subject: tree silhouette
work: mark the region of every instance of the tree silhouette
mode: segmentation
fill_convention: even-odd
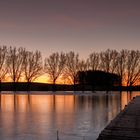
[[[6,77],[7,72],[8,74],[7,60],[7,47],[6,46],[2,46],[2,48],[0,45],[0,92],[1,90],[1,83]]]
[[[75,53],[71,51],[72,52],[67,53],[66,56],[66,66],[64,75],[65,75],[69,78],[70,78],[74,86],[74,90],[75,90],[75,86],[77,79],[77,73],[79,70],[79,54],[75,54]]]
[[[85,76],[86,78],[87,71],[102,71],[107,73],[116,74],[120,77],[119,83],[120,82],[119,86],[122,87],[122,84],[126,86],[131,88],[131,87],[139,84],[140,80],[140,51],[138,50],[123,50],[119,51],[107,49],[106,51],[99,52],[101,53],[94,52],[89,55],[88,59],[82,59],[84,60],[79,59],[79,54],[77,54],[73,52],[72,51],[65,54],[63,53],[54,53],[50,55],[51,56],[45,58],[44,63],[44,67],[41,65],[43,65],[41,53],[40,51],[28,51],[24,48],[20,47],[21,48],[12,47],[0,46],[0,92],[1,90],[1,82],[5,79],[12,80],[14,86],[14,90],[16,90],[16,83],[22,80],[24,80],[28,82],[28,83],[32,82],[37,78],[43,74],[42,72],[43,72],[49,76],[50,80],[53,84],[53,88],[54,92],[56,90],[56,86],[55,85],[57,80],[60,79],[64,78],[67,82],[69,79],[74,86],[74,90],[76,89],[75,86],[78,82],[78,77],[83,85],[82,90],[86,89],[84,87],[86,83]],[[80,76],[81,77],[79,77],[78,76],[80,72]]]
[[[81,84],[83,83],[83,81],[80,77],[83,76],[84,72],[85,74],[85,82],[88,86],[89,85],[93,86],[93,84],[95,88],[99,88],[98,87],[102,88],[103,91],[103,89],[107,89],[107,90],[112,88],[114,86],[119,84],[120,77],[116,74],[104,72],[105,71],[101,71],[97,70],[99,71],[93,71],[89,70],[87,71],[80,71],[78,74],[78,78],[79,76],[78,82]]]
[[[56,52],[57,53],[54,53],[47,58],[45,58],[44,70],[46,74],[47,73],[50,79],[51,82],[52,80],[53,86],[53,91],[57,90],[55,88],[56,81],[62,74],[63,70],[65,66],[66,58],[65,54],[61,52],[60,54]]]
[[[117,58],[118,52],[115,50],[111,50],[109,49],[105,51],[100,53],[100,70],[107,72],[114,73],[116,69],[117,63]]]
[[[14,47],[10,47],[8,51],[7,63],[8,67],[8,72],[9,76],[12,80],[14,83],[14,89],[16,92],[16,83],[19,82],[20,79],[22,75],[23,71],[23,64],[25,49],[21,47],[17,49],[16,47],[12,48]]]
[[[77,82],[81,81],[82,89],[83,92],[85,90],[86,76],[87,73],[86,73],[89,68],[89,62],[88,58],[85,62],[85,60],[80,60],[79,63],[79,70],[77,74],[78,80],[77,78]]]
[[[137,51],[132,50],[130,51],[129,51],[126,64],[126,79],[127,87],[128,85],[131,89],[131,86],[135,85],[138,81],[139,83],[140,77],[140,53],[137,49]]]
[[[121,50],[118,54],[117,61],[116,70],[116,74],[120,76],[120,84],[119,85],[121,89],[123,83],[125,82],[126,72],[126,63],[129,51],[127,50]]]
[[[37,78],[42,75],[42,59],[41,52],[39,51],[32,52],[28,51],[25,51],[24,56],[23,67],[25,80],[28,82],[28,91],[30,88],[30,82],[33,82]]]
[[[93,71],[100,69],[99,68],[100,62],[100,58],[99,53],[94,52],[90,54],[88,59],[89,69]]]

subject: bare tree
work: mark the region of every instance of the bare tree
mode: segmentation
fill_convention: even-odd
[[[13,47],[15,48],[11,47],[10,46],[8,53],[7,63],[8,67],[8,73],[10,78],[11,78],[14,83],[14,90],[16,90],[16,84],[15,86],[16,82],[18,82],[20,80],[23,72],[23,60],[25,49],[21,47],[19,48]]]
[[[77,74],[78,74],[78,80],[77,78],[78,82],[80,79],[82,86],[82,91],[86,90],[85,89],[85,84],[86,78],[85,80],[87,71],[88,70],[90,65],[89,66],[89,62],[88,58],[85,62],[85,60],[80,60],[78,66],[79,64],[79,70]]]
[[[66,56],[67,60],[66,61],[66,67],[64,75],[67,75],[68,78],[70,78],[74,86],[74,90],[75,90],[75,86],[77,79],[77,73],[79,70],[79,55],[74,53],[75,52],[70,51],[72,52],[67,53]]]
[[[55,87],[56,81],[62,74],[63,70],[65,66],[66,58],[65,54],[61,52],[60,54],[58,53],[54,53],[47,58],[45,58],[44,70],[46,74],[47,73],[49,76],[51,82],[52,80],[53,86],[53,91],[55,91]]]
[[[88,59],[89,67],[90,70],[94,71],[99,69],[100,59],[99,53],[94,53],[96,52],[90,54]]]
[[[123,83],[124,85],[126,74],[126,63],[129,51],[127,50],[121,50],[118,55],[117,60],[116,70],[116,74],[120,77],[120,85],[119,85],[121,88]]]
[[[42,61],[42,57],[41,52],[37,50],[38,51],[33,52],[27,51],[25,51],[24,56],[23,67],[25,80],[28,82],[28,91],[29,89],[30,82],[32,82],[38,78],[38,77],[42,75],[42,67],[43,69],[42,64],[43,66]]]
[[[101,52],[100,55],[100,62],[101,60],[100,65],[100,69],[106,72],[114,73],[116,69],[117,62],[117,58],[118,52],[115,50],[111,50],[109,49],[104,52]]]
[[[79,65],[78,63],[79,67],[78,65],[79,69],[78,67],[79,71],[87,71],[89,67],[89,61],[88,60],[84,61],[86,60],[79,60]]]
[[[8,74],[7,61],[6,63],[7,59],[7,47],[6,46],[2,46],[2,48],[0,45],[0,92],[1,90],[1,82],[5,79],[7,72]]]
[[[127,64],[126,69],[126,82],[127,86],[131,87],[132,86],[136,84],[138,81],[139,83],[140,77],[140,53],[137,49],[137,51],[131,50],[131,52],[130,50],[127,58],[127,61],[126,66]]]

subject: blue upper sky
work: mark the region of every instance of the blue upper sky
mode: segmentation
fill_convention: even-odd
[[[140,0],[0,0],[0,44],[10,46],[10,45],[20,47],[20,46],[28,48],[29,50],[33,50],[38,49],[42,52],[44,56],[47,56],[53,52],[60,51],[67,52],[72,50],[79,53],[82,58],[87,57],[91,52],[96,51],[102,51],[108,49],[107,48],[120,50],[121,49],[140,49]]]

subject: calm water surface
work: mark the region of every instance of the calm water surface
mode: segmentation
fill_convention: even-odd
[[[121,93],[113,93],[107,94],[103,93],[91,95],[29,95],[25,95],[1,94],[0,97],[0,139],[3,140],[57,140],[57,131],[58,129],[59,140],[95,140],[98,136],[101,131],[124,107],[133,97],[140,94],[139,92],[128,93],[124,92],[120,94]]]

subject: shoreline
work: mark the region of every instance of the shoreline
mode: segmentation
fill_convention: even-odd
[[[10,95],[8,94],[13,95],[11,94],[20,95],[108,95],[113,93],[116,94],[120,94],[120,91],[107,91],[109,92],[103,91],[93,91],[95,92],[89,91],[83,91],[85,92],[81,91],[54,91],[56,92],[50,91],[28,91],[30,92],[24,91],[15,91],[17,92],[11,91],[2,91],[1,90],[0,95]],[[138,91],[131,91],[134,92],[140,92]],[[124,92],[128,92],[126,91],[121,91]]]

